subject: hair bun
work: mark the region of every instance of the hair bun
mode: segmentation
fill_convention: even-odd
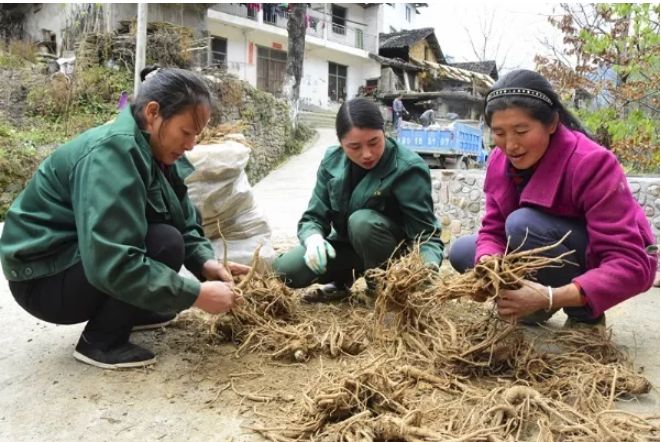
[[[156,64],[155,65],[147,66],[141,70],[140,74],[140,78],[142,82],[144,82],[149,74],[153,72],[159,70],[160,66]]]

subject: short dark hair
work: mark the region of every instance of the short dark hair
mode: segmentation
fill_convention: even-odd
[[[507,88],[522,88],[534,90],[542,93],[552,100],[552,106],[540,99],[533,97],[517,95],[502,95],[485,102],[485,122],[490,127],[494,112],[514,107],[520,108],[528,112],[531,117],[547,125],[552,122],[557,114],[561,123],[570,129],[578,131],[590,137],[579,121],[564,107],[549,81],[540,74],[534,71],[523,69],[517,69],[500,78],[494,85],[489,92]]]
[[[343,103],[338,111],[336,119],[336,133],[339,141],[346,135],[353,128],[384,130],[384,119],[377,105],[371,100],[364,98],[355,98]]]
[[[131,105],[131,111],[140,128],[144,129],[145,123],[143,112],[144,106],[152,101],[159,103],[159,111],[164,121],[184,111],[188,108],[201,105],[211,106],[212,99],[210,91],[204,80],[196,74],[187,70],[175,68],[160,68],[156,66],[150,66],[143,69],[140,74],[142,82],[138,93]]]

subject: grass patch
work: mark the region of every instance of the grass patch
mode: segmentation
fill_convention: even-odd
[[[287,157],[299,154],[302,150],[305,145],[313,136],[316,131],[303,123],[299,123],[295,131],[291,135],[289,139],[286,144],[286,150],[285,150]]]
[[[31,119],[28,124],[20,128],[15,127],[9,122],[0,117],[0,190],[0,221],[4,220],[6,212],[10,205],[27,183],[42,160],[52,152],[54,148],[86,130],[104,123],[115,117],[116,111],[97,113],[78,112],[70,115],[67,126],[63,121],[43,119]]]
[[[29,65],[37,62],[37,49],[32,43],[24,41],[17,40],[9,42],[8,44],[0,44],[0,68],[7,69],[17,69],[29,66]]]

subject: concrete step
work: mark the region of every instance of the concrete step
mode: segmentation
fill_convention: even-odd
[[[335,120],[336,114],[331,112],[317,112],[301,111],[299,114],[299,121],[313,128],[335,128]]]

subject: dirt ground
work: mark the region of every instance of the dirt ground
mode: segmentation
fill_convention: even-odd
[[[171,327],[132,334],[132,341],[151,349],[157,354],[157,364],[143,369],[123,370],[102,370],[76,362],[71,355],[81,326],[57,326],[34,320],[18,309],[14,313],[22,321],[30,323],[30,331],[19,339],[25,351],[19,354],[9,351],[8,344],[17,338],[4,336],[0,364],[16,364],[25,368],[0,374],[0,440],[24,441],[69,440],[141,440],[260,441],[264,439],[248,428],[252,426],[267,427],[281,426],[291,407],[308,385],[319,376],[320,371],[342,364],[342,360],[314,359],[302,364],[273,361],[268,355],[252,354],[236,355],[236,345],[221,344],[210,336],[197,311],[183,312]],[[45,335],[60,335],[54,346],[40,338]],[[8,313],[3,305],[3,316]]]

